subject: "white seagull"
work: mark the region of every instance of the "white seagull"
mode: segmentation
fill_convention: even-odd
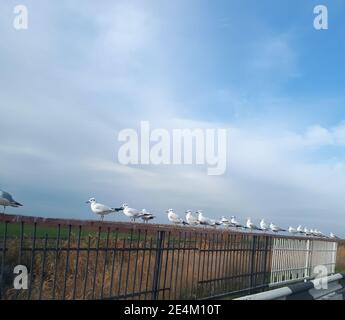
[[[146,211],[146,209],[144,209],[141,211],[142,215],[140,215],[140,218],[145,222],[143,223],[148,223],[149,220],[153,220],[155,217],[156,216],[151,213]]]
[[[204,216],[202,211],[201,210],[197,210],[196,212],[198,215],[198,220],[200,225],[212,225],[212,223],[210,219]]]
[[[174,212],[173,209],[169,209],[165,212],[169,215],[168,216],[169,221],[175,224],[188,224]]]
[[[187,210],[186,213],[186,220],[189,225],[198,225],[199,223],[198,219],[194,216],[193,215],[191,210]]]
[[[5,213],[6,206],[15,207],[19,207],[23,205],[13,199],[13,197],[7,192],[0,190],[0,206],[3,206],[4,208],[3,213]]]
[[[263,231],[267,231],[269,230],[269,226],[268,225],[263,218],[260,222],[260,229]]]
[[[232,216],[230,222],[233,227],[240,228],[244,228],[246,227],[237,221],[235,216]]]
[[[278,233],[276,232],[286,231],[285,229],[281,228],[278,226],[272,223],[271,222],[270,227],[271,231],[275,232]]]
[[[251,220],[251,218],[248,218],[246,223],[246,227],[251,230],[259,230],[261,229],[257,227]]]
[[[136,219],[139,218],[144,215],[142,211],[132,208],[128,207],[128,204],[124,203],[122,206],[124,214],[131,219],[131,221],[135,222]]]
[[[299,233],[303,234],[304,232],[304,230],[302,226],[303,225],[299,225],[296,230],[298,234]]]
[[[97,203],[95,198],[91,198],[85,203],[89,203],[91,208],[92,212],[101,216],[101,220],[103,221],[105,215],[115,212],[121,211],[123,209],[121,208],[111,208],[105,205],[98,203]]]
[[[333,239],[339,239],[339,237],[337,237],[332,231],[330,234],[330,238]]]
[[[232,224],[231,223],[227,218],[223,216],[220,221],[220,223],[228,227]]]
[[[310,235],[310,233],[309,228],[308,230],[305,226],[303,233],[304,232],[305,235]]]
[[[288,229],[288,232],[294,234],[298,233],[297,229],[294,228],[290,226]]]

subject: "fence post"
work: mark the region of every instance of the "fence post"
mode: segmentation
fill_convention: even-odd
[[[307,242],[306,253],[305,270],[304,278],[308,278],[310,273],[309,267],[309,263],[310,249],[311,251],[310,246],[310,241],[308,238]]]
[[[251,249],[251,258],[250,275],[250,288],[249,292],[252,293],[252,290],[254,286],[254,274],[255,260],[256,250],[257,236],[254,235]]]
[[[162,262],[162,252],[164,245],[164,240],[165,232],[163,231],[158,231],[157,235],[156,248],[156,258],[154,272],[153,277],[152,296],[152,300],[157,300],[159,295],[159,289],[161,272]]]

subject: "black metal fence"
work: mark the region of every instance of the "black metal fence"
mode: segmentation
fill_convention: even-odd
[[[271,256],[273,239],[272,235],[244,233],[226,230],[125,223],[104,223],[89,221],[46,219],[30,217],[3,215],[0,219],[0,299],[203,299],[219,297],[231,294],[235,296],[257,292],[267,287],[270,279]],[[28,289],[14,289],[14,280],[17,276],[13,269],[18,265],[26,266],[28,273]]]

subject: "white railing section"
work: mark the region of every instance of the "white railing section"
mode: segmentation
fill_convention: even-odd
[[[321,265],[327,268],[327,273],[331,274],[335,272],[335,270],[337,243],[334,242],[310,239],[298,239],[276,238],[275,237],[272,250],[271,273],[270,285],[273,286],[305,279],[313,278],[316,274],[314,274],[314,268]]]

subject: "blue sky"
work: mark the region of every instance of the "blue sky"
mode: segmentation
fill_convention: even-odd
[[[345,5],[343,1],[321,1],[329,9],[329,30],[317,31],[313,28],[313,9],[320,1],[106,1],[99,5],[90,1],[23,1],[29,11],[29,30],[17,32],[12,26],[16,1],[2,1],[0,5],[0,103],[1,119],[0,166],[1,188],[9,191],[25,205],[17,213],[82,218],[92,217],[84,201],[92,196],[112,206],[127,201],[132,207],[149,209],[156,213],[160,221],[166,221],[162,211],[171,207],[178,211],[202,209],[211,217],[234,214],[243,220],[250,215],[255,221],[263,217],[285,226],[301,224],[345,235],[345,202],[343,194],[345,187],[345,109],[344,105]],[[227,174],[220,177],[209,177],[199,167],[125,167],[116,162],[118,143],[116,137],[121,128],[137,128],[141,120],[149,120],[153,127],[171,128],[188,127],[193,128],[220,127],[229,129],[229,158]],[[113,216],[112,220],[124,218]]]

